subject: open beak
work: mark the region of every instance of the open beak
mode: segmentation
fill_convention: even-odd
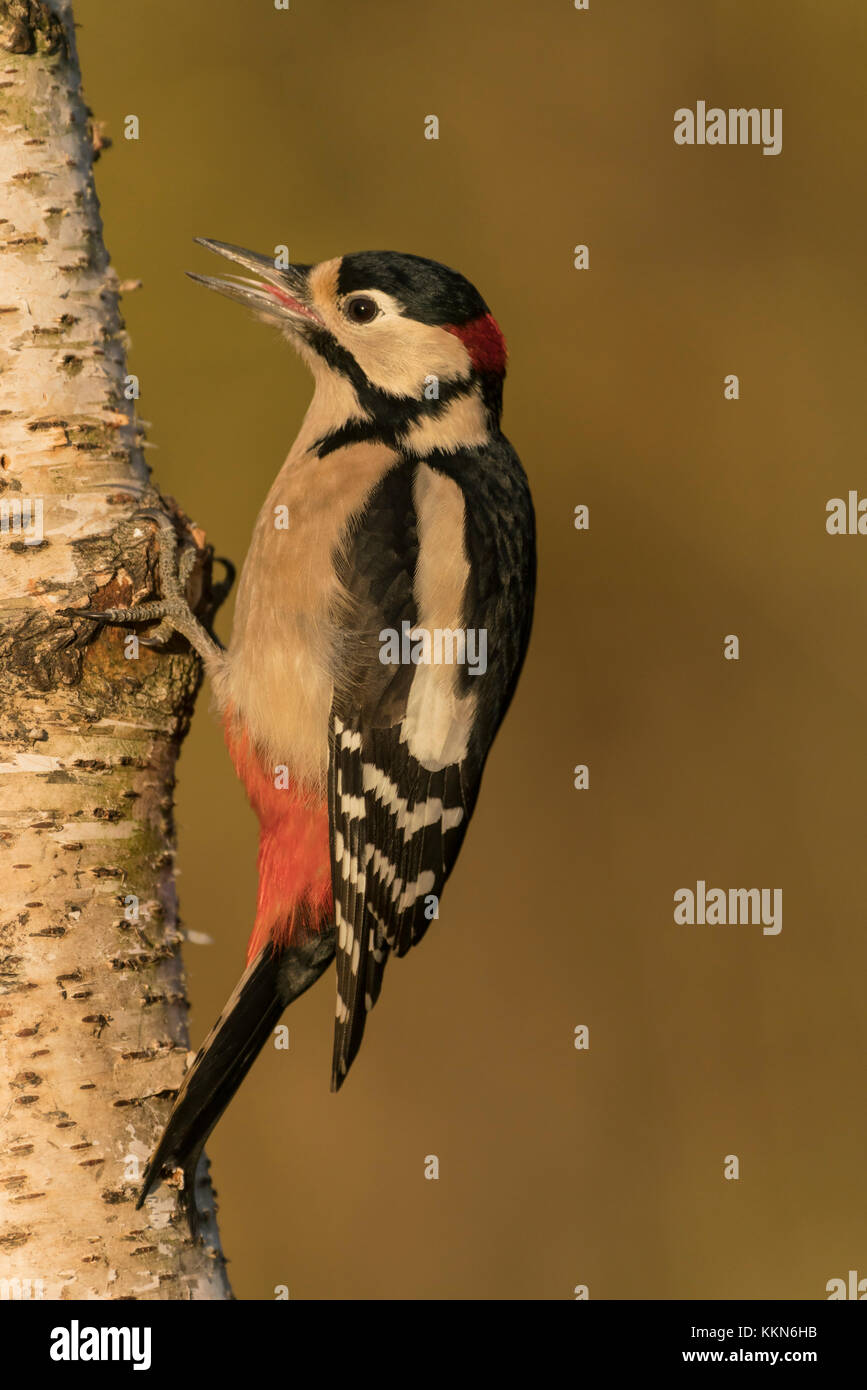
[[[311,322],[322,328],[324,322],[310,304],[307,274],[310,266],[294,265],[281,269],[276,268],[273,259],[232,245],[205,238],[194,238],[197,243],[254,273],[256,277],[237,275],[226,277],[212,277],[186,272],[191,279],[232,299],[281,324]]]

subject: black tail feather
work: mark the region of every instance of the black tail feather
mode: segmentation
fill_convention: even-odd
[[[136,1208],[141,1208],[150,1191],[162,1180],[164,1173],[180,1168],[184,1174],[181,1198],[194,1238],[198,1231],[199,1219],[195,1189],[196,1170],[206,1141],[267,1040],[285,1008],[319,978],[335,954],[335,929],[331,927],[306,941],[277,951],[267,944],[244,973],[184,1079],[158,1146],[147,1166]]]

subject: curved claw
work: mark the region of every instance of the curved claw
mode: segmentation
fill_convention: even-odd
[[[229,595],[234,584],[237,572],[235,565],[227,558],[220,555],[213,558],[224,567],[225,572],[222,579],[211,587],[211,596],[215,611],[219,608]]]
[[[59,615],[74,618],[83,617],[105,622],[110,621],[107,612],[98,610],[75,608],[66,608],[58,610]]]
[[[139,636],[139,646],[158,649],[165,646],[175,634],[175,629],[168,620],[164,617],[149,636]]]

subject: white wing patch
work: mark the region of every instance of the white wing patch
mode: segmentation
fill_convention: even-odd
[[[421,462],[416,472],[414,490],[419,546],[414,583],[418,627],[430,631],[453,631],[463,626],[465,593],[470,571],[464,542],[465,508],[463,492],[451,478]],[[436,771],[465,758],[477,700],[472,693],[460,697],[457,692],[459,668],[448,664],[417,665],[412,681],[401,735],[413,757],[428,771]]]
[[[418,666],[409,693],[402,735],[411,753],[423,767],[434,772],[450,764],[461,762],[466,755],[476,701],[472,693],[460,699],[456,693],[457,667]]]

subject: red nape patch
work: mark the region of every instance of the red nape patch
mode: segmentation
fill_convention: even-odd
[[[223,728],[230,755],[261,825],[258,861],[259,883],[256,917],[247,952],[248,965],[269,940],[276,946],[287,946],[300,932],[323,930],[333,916],[330,864],[328,812],[326,802],[312,797],[291,784],[285,788],[274,787],[274,770],[265,766],[250,744],[246,731],[227,714]]]
[[[475,369],[481,372],[491,372],[501,376],[505,373],[507,350],[504,336],[492,315],[488,313],[461,325],[444,325],[445,329],[458,338],[465,346]]]

